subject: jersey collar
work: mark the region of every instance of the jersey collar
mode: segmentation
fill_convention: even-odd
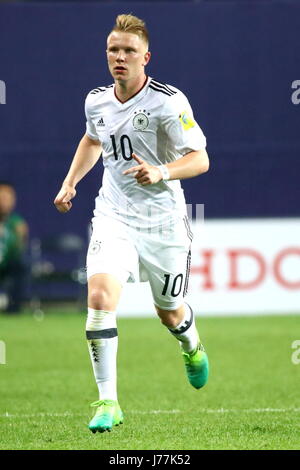
[[[120,101],[116,94],[115,90],[115,86],[114,84],[113,91],[115,99],[115,100],[121,107],[125,107],[128,105],[130,106],[136,102],[142,97],[143,97],[147,90],[147,86],[151,79],[151,77],[146,76],[146,78],[142,87],[132,96],[124,102]]]

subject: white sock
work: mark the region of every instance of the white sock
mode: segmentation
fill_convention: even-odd
[[[179,341],[183,351],[190,353],[192,351],[196,349],[200,341],[198,331],[197,331],[193,312],[190,306],[186,302],[184,306],[185,308],[185,314],[183,319],[181,323],[174,328],[168,328],[172,335],[176,337]]]
[[[116,320],[116,313],[112,312],[88,308],[88,314],[86,324],[86,333],[87,341],[95,378],[99,392],[99,399],[104,400],[104,399],[117,400],[117,383],[116,366],[118,342],[118,338]]]

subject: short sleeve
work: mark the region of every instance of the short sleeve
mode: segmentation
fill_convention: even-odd
[[[184,155],[189,152],[204,149],[206,148],[206,139],[200,127],[194,119],[192,108],[184,94],[178,91],[178,96],[177,94],[167,99],[162,112],[162,124],[164,129],[172,143],[175,149],[179,154]]]
[[[85,102],[85,106],[86,124],[86,133],[91,139],[99,141],[99,138],[97,134],[95,126],[92,121],[91,117],[89,99],[89,95],[88,95]]]

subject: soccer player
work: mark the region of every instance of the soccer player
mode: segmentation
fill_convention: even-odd
[[[6,291],[8,298],[8,305],[4,310],[8,313],[17,313],[21,311],[25,293],[26,279],[28,275],[28,268],[25,259],[25,255],[28,242],[28,226],[24,218],[14,211],[17,199],[16,191],[14,187],[11,183],[4,181],[0,181],[0,287]]]
[[[113,28],[107,39],[107,57],[109,70],[114,80],[114,84],[93,89],[86,98],[86,132],[79,144],[68,173],[54,202],[59,212],[67,212],[72,206],[72,200],[76,194],[76,185],[97,162],[101,154],[105,170],[101,187],[97,197],[92,221],[93,229],[87,256],[88,298],[88,312],[86,326],[86,335],[94,373],[99,392],[99,401],[93,403],[98,409],[88,428],[93,432],[111,431],[112,427],[123,422],[123,415],[118,402],[116,364],[118,338],[116,320],[116,311],[123,286],[127,281],[149,280],[156,311],[162,322],[179,342],[190,384],[198,389],[204,386],[208,378],[208,360],[197,331],[192,309],[184,300],[187,289],[190,261],[190,248],[192,235],[188,222],[184,197],[179,180],[198,176],[208,170],[209,162],[206,150],[206,139],[193,117],[192,109],[185,95],[175,87],[161,83],[145,74],[145,67],[149,62],[150,58],[148,33],[144,21],[132,15],[119,15]]]

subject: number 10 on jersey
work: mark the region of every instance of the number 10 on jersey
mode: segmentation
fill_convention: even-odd
[[[133,148],[129,137],[126,134],[121,136],[120,140],[121,156],[124,160],[129,161],[132,159]],[[117,150],[117,146],[115,137],[114,135],[110,135],[110,136],[112,143],[114,154],[115,160],[118,160],[119,158]]]

